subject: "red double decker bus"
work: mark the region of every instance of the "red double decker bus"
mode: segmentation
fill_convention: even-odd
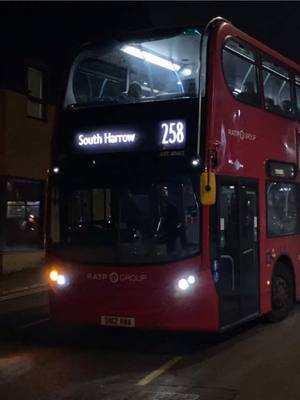
[[[141,32],[127,37],[88,45],[81,49],[71,66],[63,108],[54,138],[53,164],[48,183],[48,222],[47,245],[51,318],[55,320],[103,325],[154,329],[216,331],[262,315],[277,321],[284,318],[300,295],[299,269],[300,257],[299,165],[300,67],[296,64],[241,31],[222,18],[216,18],[205,27]]]

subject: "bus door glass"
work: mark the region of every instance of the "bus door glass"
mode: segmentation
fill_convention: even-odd
[[[215,209],[212,241],[213,239],[213,260],[212,265],[213,275],[216,285],[220,302],[220,320],[221,326],[230,324],[258,312],[258,252],[257,247],[258,233],[257,199],[257,190],[256,185],[252,183],[246,184],[234,181],[229,183],[221,183],[220,187],[218,191],[219,195],[217,209]]]
[[[259,280],[258,257],[258,226],[257,197],[257,191],[255,186],[245,185],[240,185],[240,250],[241,254],[240,265],[241,275],[240,282],[241,304],[241,312],[242,316],[246,316],[256,312],[259,307],[258,298]]]

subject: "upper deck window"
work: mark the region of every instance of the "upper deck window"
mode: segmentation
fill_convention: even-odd
[[[262,73],[263,75],[263,83],[264,91],[265,107],[266,109],[289,117],[293,117],[294,113],[293,104],[291,94],[291,84],[288,71],[272,62],[264,58],[262,62],[263,69]]]
[[[116,104],[158,101],[184,97],[198,97],[199,85],[200,45],[201,33],[197,30],[188,30],[171,36],[127,42],[114,42],[106,45],[89,47],[82,51],[77,57],[71,69],[65,102],[65,107],[71,104],[86,105],[116,103]]]
[[[227,40],[223,49],[223,67],[226,81],[233,95],[239,100],[252,105],[259,105],[260,100],[258,90],[258,70],[255,61],[255,53],[243,44],[233,39]]]

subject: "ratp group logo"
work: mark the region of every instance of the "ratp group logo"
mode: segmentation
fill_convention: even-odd
[[[108,274],[106,273],[88,273],[87,276],[87,280],[107,281],[113,284],[120,282],[140,283],[148,279],[148,278],[147,274],[135,274],[125,273],[119,274],[115,271]]]
[[[232,136],[239,137],[241,141],[247,140],[250,141],[255,141],[256,139],[256,135],[254,134],[248,133],[250,132],[246,132],[243,130],[238,130],[228,129],[228,134]]]
[[[109,274],[109,279],[111,283],[117,283],[119,280],[119,275],[115,272],[113,272]]]

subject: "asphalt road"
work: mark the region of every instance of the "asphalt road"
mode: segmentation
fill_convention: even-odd
[[[45,319],[45,312],[28,314],[31,309],[23,312],[11,322],[0,329],[0,399],[18,400],[72,400],[232,400],[295,400],[300,399],[300,306],[298,305],[288,319],[277,324],[267,324],[261,321],[248,324],[229,334],[214,337],[195,334],[148,332],[83,327],[82,328],[55,326]]]

